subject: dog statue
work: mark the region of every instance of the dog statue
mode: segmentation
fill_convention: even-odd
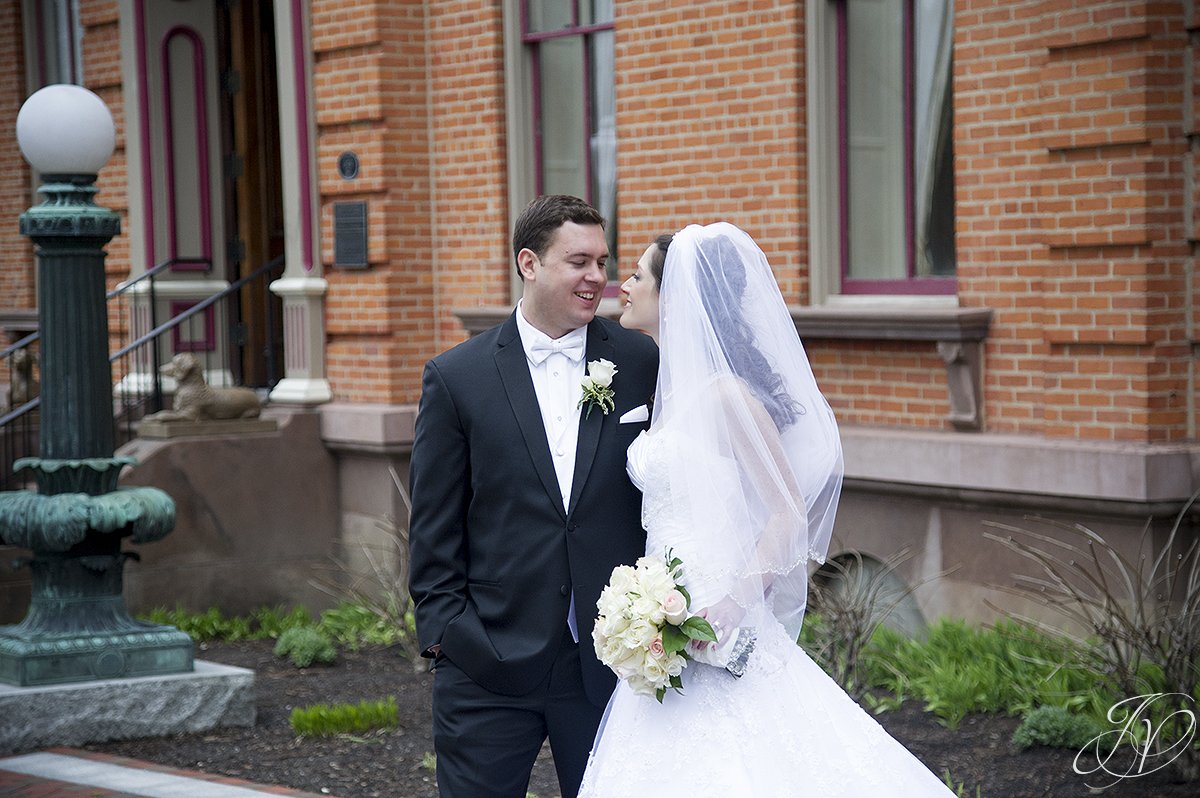
[[[160,368],[161,373],[176,380],[177,386],[174,396],[174,409],[162,411],[146,416],[145,420],[168,422],[190,421],[199,422],[214,420],[247,419],[257,418],[261,411],[261,403],[258,396],[253,390],[242,387],[215,387],[207,385],[199,360],[191,353],[178,353],[171,361]]]
[[[27,347],[14,351],[10,356],[10,382],[9,403],[12,408],[20,407],[38,395],[40,386],[33,373],[36,357]]]

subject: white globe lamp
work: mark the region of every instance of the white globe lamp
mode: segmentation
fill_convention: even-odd
[[[26,160],[42,175],[96,175],[113,153],[116,139],[114,119],[101,97],[81,86],[72,84],[54,84],[39,89],[24,102],[17,116],[16,129],[19,146]]]

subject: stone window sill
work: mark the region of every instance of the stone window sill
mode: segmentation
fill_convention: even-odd
[[[983,418],[982,388],[983,343],[990,330],[992,311],[986,308],[899,306],[853,306],[807,307],[793,306],[788,308],[802,339],[910,341],[933,342],[945,365],[950,406],[949,421],[959,430],[976,431],[982,428]],[[470,335],[474,335],[503,321],[513,311],[510,307],[480,307],[456,310],[456,314]],[[616,299],[602,301],[600,312],[612,319],[620,313]]]

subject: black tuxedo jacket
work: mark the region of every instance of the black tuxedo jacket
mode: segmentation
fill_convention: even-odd
[[[587,326],[586,360],[609,359],[618,369],[612,383],[616,408],[605,416],[598,407],[581,418],[569,509],[564,509],[540,411],[514,314],[507,321],[436,357],[426,365],[411,459],[410,585],[421,649],[440,643],[441,652],[478,684],[495,693],[517,696],[530,692],[546,677],[564,637],[570,597],[574,591],[585,690],[591,702],[604,707],[616,682],[612,673],[596,659],[591,638],[598,596],[617,564],[633,562],[644,553],[645,535],[640,522],[641,496],[625,475],[626,449],[648,422],[619,424],[622,414],[650,400],[657,373],[657,348],[649,337],[599,317]]]

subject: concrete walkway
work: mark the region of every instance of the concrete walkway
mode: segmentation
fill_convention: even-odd
[[[294,798],[328,798],[327,794],[322,795],[279,787],[260,785],[236,779],[176,769],[136,760],[65,748],[54,748],[46,751],[0,758],[0,795],[4,798],[218,798],[263,798],[267,796],[290,796]]]

